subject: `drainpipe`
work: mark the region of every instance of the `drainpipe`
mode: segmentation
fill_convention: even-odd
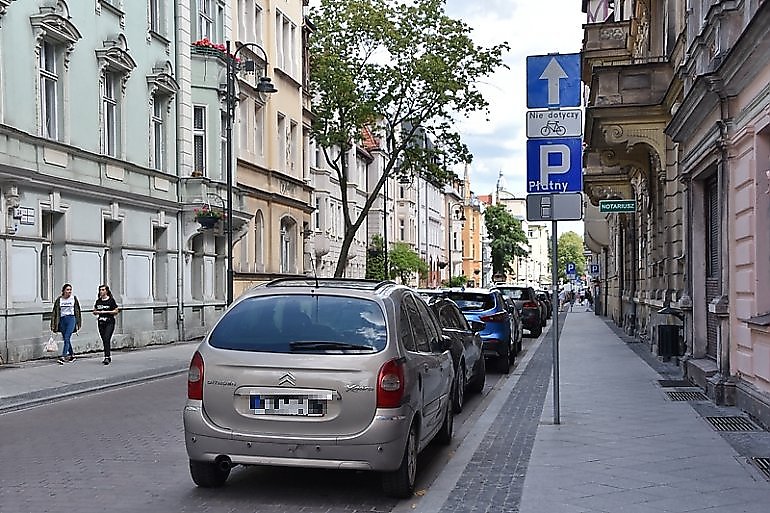
[[[184,312],[184,252],[183,213],[181,205],[176,215],[177,231],[177,281],[176,285],[177,291],[176,298],[177,308],[177,327],[178,337],[181,342],[186,340]],[[177,186],[177,202],[180,206],[183,200],[181,189],[181,161],[180,157],[181,153],[177,152],[176,164]],[[177,132],[176,134],[177,146],[180,140],[179,133],[181,125],[180,101],[177,101],[175,110],[176,126]],[[176,35],[175,48],[175,69],[180,70],[180,56],[179,39]],[[174,2],[174,19],[176,24],[179,18],[178,8],[179,10],[178,2]]]

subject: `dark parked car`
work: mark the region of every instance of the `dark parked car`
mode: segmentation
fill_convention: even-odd
[[[506,297],[506,303],[509,307],[509,311],[511,315],[513,326],[512,336],[516,355],[520,353],[523,347],[523,329],[524,329],[522,320],[514,301]]]
[[[545,305],[545,318],[549,320],[552,316],[552,302],[551,297],[548,292],[540,290],[536,290],[536,295],[539,300]]]
[[[480,334],[483,344],[483,351],[485,356],[495,358],[499,370],[504,373],[510,372],[510,368],[514,361],[516,352],[513,339],[513,323],[511,315],[506,305],[504,296],[499,291],[479,288],[469,288],[467,289],[448,289],[443,295],[455,302],[468,321],[482,321],[486,325]]]
[[[418,454],[434,439],[445,444],[451,443],[454,413],[451,400],[454,371],[450,349],[451,341],[444,337],[435,315],[411,289],[391,282],[376,283],[362,280],[281,278],[251,289],[231,305],[200,344],[191,361],[183,419],[185,439],[192,479],[200,487],[219,487],[225,483],[234,465],[256,465],[367,470],[380,472],[385,493],[404,498],[413,496]]]
[[[494,288],[514,301],[523,321],[524,328],[530,331],[531,335],[537,337],[541,335],[545,320],[543,317],[542,307],[536,296],[534,289],[529,286],[519,286],[499,285]]]
[[[442,333],[452,340],[450,350],[453,360],[455,372],[455,383],[452,395],[453,404],[456,413],[461,412],[464,402],[464,395],[466,388],[471,392],[478,393],[482,391],[485,383],[485,362],[483,354],[481,338],[479,334],[486,326],[483,322],[467,320],[460,311],[457,305],[450,298],[434,297],[428,304],[438,319],[442,329]]]

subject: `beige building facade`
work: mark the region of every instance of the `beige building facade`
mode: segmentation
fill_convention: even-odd
[[[590,88],[586,117],[585,189],[592,203],[586,218],[586,242],[602,265],[599,282],[604,301],[600,311],[655,347],[660,345],[658,324],[680,326],[684,341],[682,360],[686,376],[704,389],[717,403],[736,404],[770,426],[770,281],[770,194],[770,135],[770,89],[765,56],[770,48],[770,6],[769,2],[680,1],[644,0],[614,3],[596,0],[583,3],[587,13],[605,12],[604,16],[593,16],[585,26],[583,57],[583,80]],[[602,214],[596,207],[599,199],[636,198],[638,210],[633,214]]]

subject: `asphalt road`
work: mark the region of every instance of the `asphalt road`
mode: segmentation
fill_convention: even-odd
[[[78,512],[83,513],[127,512],[226,512],[230,513],[279,512],[390,512],[399,502],[384,496],[376,473],[253,467],[234,469],[225,488],[214,490],[197,489],[190,479],[182,429],[181,414],[186,394],[186,374],[118,389],[91,394],[0,416],[0,513]],[[466,395],[466,408],[455,420],[456,442],[448,448],[429,447],[421,456],[417,490],[426,489],[444,467],[457,443],[469,430],[468,419],[480,414],[494,395],[492,388],[501,376],[490,373],[482,396]]]

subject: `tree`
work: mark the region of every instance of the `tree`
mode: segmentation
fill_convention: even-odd
[[[466,116],[475,111],[488,111],[488,104],[478,89],[479,79],[490,74],[502,64],[501,53],[509,47],[504,43],[487,48],[476,46],[471,39],[469,25],[445,15],[445,0],[321,0],[320,5],[310,11],[316,29],[310,39],[310,75],[315,118],[311,127],[312,136],[336,176],[342,200],[344,235],[334,276],[343,276],[350,245],[389,176],[418,174],[441,184],[454,175],[450,170],[455,164],[471,162],[471,155],[456,130],[458,116]],[[370,185],[369,195],[356,218],[348,202],[349,154],[361,140],[363,127],[371,128],[388,157],[378,180]],[[416,144],[430,136],[433,144]]]
[[[366,272],[366,279],[384,280],[386,279],[384,241],[382,236],[376,233],[372,238],[371,243],[367,251]]]
[[[585,271],[584,243],[582,237],[573,231],[568,231],[559,236],[558,241],[558,275],[560,279],[566,279],[566,266],[568,262],[574,262],[576,265],[576,269],[578,276],[583,275]]]
[[[522,229],[521,221],[512,216],[510,212],[502,205],[494,205],[486,208],[484,215],[487,231],[490,241],[493,275],[511,272],[511,263],[516,256],[528,256],[529,252],[523,246],[528,246],[528,239]]]
[[[468,278],[463,275],[459,275],[451,277],[447,280],[442,281],[442,286],[447,287],[464,287],[468,280]]]
[[[393,249],[389,253],[389,265],[392,275],[396,275],[400,278],[402,283],[407,284],[411,279],[414,273],[422,273],[427,272],[428,266],[410,246],[406,243],[400,242],[396,242]]]

